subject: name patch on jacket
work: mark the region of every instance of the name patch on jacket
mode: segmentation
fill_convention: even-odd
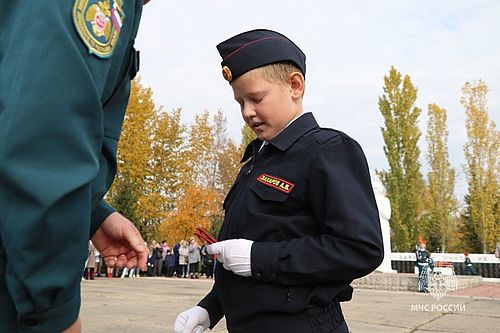
[[[261,174],[258,178],[257,176],[257,181],[258,181],[267,186],[271,187],[287,194],[291,192],[295,185],[285,180],[266,174]]]
[[[107,58],[111,57],[119,36],[123,21],[125,17],[125,13],[122,8],[122,0],[75,0],[73,10],[73,21],[77,31],[85,45],[87,46],[89,53],[101,58]]]

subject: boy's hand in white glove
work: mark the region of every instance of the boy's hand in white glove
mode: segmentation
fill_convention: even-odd
[[[205,331],[210,325],[209,314],[207,310],[199,306],[195,306],[179,314],[176,319],[174,326],[174,333],[200,333]]]
[[[207,246],[207,252],[217,256],[217,260],[222,263],[225,269],[233,271],[235,274],[246,277],[251,276],[251,250],[253,241],[245,239],[230,239],[210,244],[212,245]]]

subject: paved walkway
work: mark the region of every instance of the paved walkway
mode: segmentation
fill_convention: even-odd
[[[367,290],[356,290],[351,302],[341,303],[351,332],[358,333],[394,333],[398,332],[415,333],[445,332],[474,333],[499,332],[500,322],[500,300],[498,296],[500,283],[484,285],[448,294],[438,302],[431,295],[411,292],[398,292]],[[172,332],[173,323],[178,313],[196,304],[212,287],[212,280],[192,280],[172,278],[136,278],[116,279],[98,278],[93,281],[82,281],[82,304],[81,315],[84,326],[83,333],[115,333],[113,332],[134,333]],[[221,321],[212,332],[226,332],[225,322]]]
[[[500,299],[500,283],[483,283],[482,285],[461,290],[457,291],[451,293],[451,295],[461,295],[477,297],[487,297],[496,299]],[[500,327],[499,330],[500,332]]]

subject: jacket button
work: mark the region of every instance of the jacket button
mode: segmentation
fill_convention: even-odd
[[[257,279],[261,279],[262,275],[260,272],[257,272],[255,275],[255,276]]]
[[[273,273],[271,273],[270,276],[270,280],[273,281],[276,279],[276,275]]]
[[[37,325],[38,321],[37,319],[32,318],[28,318],[24,320],[24,324],[29,327],[33,327],[33,326]]]

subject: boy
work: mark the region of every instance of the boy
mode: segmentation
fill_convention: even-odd
[[[231,84],[235,99],[240,105],[243,118],[258,136],[246,149],[242,161],[246,161],[224,202],[225,218],[216,243],[210,246],[209,252],[217,255],[216,278],[213,290],[196,306],[178,315],[174,328],[175,332],[195,332],[214,327],[224,314],[229,332],[348,332],[339,302],[350,300],[352,294],[351,281],[372,272],[383,260],[383,248],[378,213],[365,157],[358,144],[343,132],[320,128],[311,113],[303,113],[302,102],[305,86],[305,56],[295,44],[279,33],[267,30],[253,30],[230,38],[217,46],[221,56],[224,78]]]
[[[175,258],[173,254],[172,254],[170,250],[167,250],[165,258],[166,272],[166,276],[169,277],[173,277],[174,273],[175,265]]]

